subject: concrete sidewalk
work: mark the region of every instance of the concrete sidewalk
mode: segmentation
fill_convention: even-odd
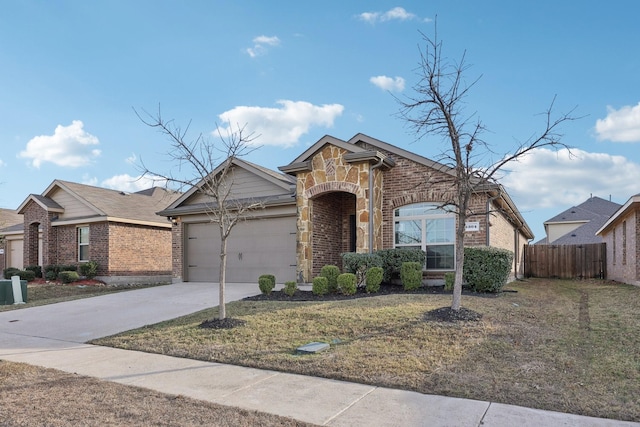
[[[0,313],[0,359],[31,364],[178,395],[285,416],[320,425],[339,426],[466,426],[500,427],[505,426],[640,426],[640,424],[566,414],[473,400],[443,397],[326,379],[122,350],[84,344],[88,340],[173,318],[218,305],[216,284],[176,284]],[[258,292],[257,285],[234,284],[227,287],[227,301],[236,300]]]

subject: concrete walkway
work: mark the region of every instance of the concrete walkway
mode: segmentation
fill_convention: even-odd
[[[90,340],[184,315],[218,305],[216,284],[192,283],[176,284],[0,313],[0,359],[31,364],[111,381],[238,407],[281,415],[320,425],[337,426],[468,426],[499,427],[516,425],[520,427],[536,426],[640,426],[640,424],[566,414],[474,400],[451,398],[292,374],[198,361],[83,344]],[[233,284],[227,286],[227,302],[258,293],[257,285]]]

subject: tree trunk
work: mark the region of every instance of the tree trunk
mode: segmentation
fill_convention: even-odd
[[[458,238],[455,253],[456,251],[455,258],[456,261],[455,278],[453,290],[453,296],[451,309],[455,311],[459,311],[461,307],[461,298],[463,278],[464,249],[464,245],[459,243],[463,240]]]
[[[467,212],[468,201],[467,197],[458,190],[459,210],[457,215],[456,234],[455,260],[456,264],[455,276],[451,309],[455,311],[459,311],[461,307],[461,299],[463,279],[464,253],[464,236],[467,216],[466,212]]]
[[[225,290],[226,279],[226,275],[227,241],[226,237],[222,237],[221,242],[220,262],[219,279],[219,319],[222,320],[226,318]]]

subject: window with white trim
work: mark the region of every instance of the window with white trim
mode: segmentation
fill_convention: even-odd
[[[425,251],[427,255],[425,266],[427,270],[455,270],[455,224],[456,218],[455,214],[444,209],[439,205],[427,203],[418,203],[399,207],[394,212],[394,248],[419,248]]]
[[[78,261],[89,261],[89,226],[82,226],[77,228],[78,250]]]

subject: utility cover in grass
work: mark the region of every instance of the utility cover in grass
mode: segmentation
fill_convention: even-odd
[[[329,349],[329,344],[320,342],[313,342],[306,344],[297,348],[296,352],[300,354],[311,354],[320,352]]]

